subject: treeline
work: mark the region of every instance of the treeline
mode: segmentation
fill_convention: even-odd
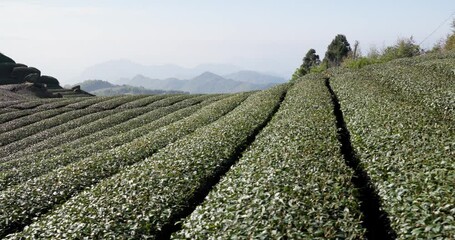
[[[426,50],[420,47],[420,45],[415,43],[415,41],[412,36],[409,38],[400,38],[394,45],[383,48],[384,49],[371,48],[367,55],[362,55],[359,42],[356,40],[352,48],[351,45],[348,41],[345,35],[341,34],[337,35],[328,46],[323,60],[321,61],[319,56],[313,48],[308,51],[303,59],[303,63],[297,68],[292,76],[291,80],[297,79],[311,72],[322,72],[332,67],[336,67],[341,66],[349,68],[361,68],[368,65],[387,62],[399,58],[412,57],[428,53],[438,53],[448,51],[455,50],[455,18],[452,23],[452,33],[445,38],[436,43],[431,50]]]

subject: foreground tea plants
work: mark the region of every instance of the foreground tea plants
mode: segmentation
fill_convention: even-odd
[[[403,95],[414,104],[420,104],[433,111],[437,112],[441,117],[455,122],[455,73],[453,72],[455,68],[455,59],[434,60],[421,62],[415,59],[404,59],[387,64],[369,68],[367,71],[371,74],[370,78],[388,88],[391,92],[395,92]]]
[[[151,155],[159,149],[176,140],[215,120],[229,112],[244,100],[250,94],[242,93],[213,103],[201,109],[188,117],[160,128],[123,145],[78,161],[74,163],[58,169],[40,177],[32,179],[22,184],[12,187],[0,192],[0,237],[10,232],[16,231],[29,223],[36,217],[50,210],[55,205],[64,202],[79,192],[118,172],[124,168],[140,161]]]
[[[260,239],[312,239],[321,238],[358,239],[363,237],[364,232],[360,220],[359,203],[354,197],[354,188],[350,181],[353,173],[345,164],[340,152],[334,122],[332,101],[323,80],[311,76],[301,79],[289,92],[281,108],[239,161],[207,197],[205,202],[201,205],[184,221],[182,230],[173,235],[173,238],[192,239],[230,239],[237,238]]]
[[[0,189],[2,189],[44,174],[56,168],[75,162],[79,160],[124,144],[137,138],[149,132],[188,116],[198,109],[224,97],[222,96],[210,97],[206,96],[189,99],[173,106],[165,107],[150,112],[144,115],[95,134],[85,139],[80,139],[71,144],[66,144],[57,148],[61,154],[56,154],[53,151],[54,156],[46,158],[51,153],[37,154],[11,161],[1,165],[0,180]],[[205,99],[204,103],[198,104],[197,103]]]
[[[15,142],[5,147],[4,150],[8,152],[17,151],[13,154],[9,154],[8,158],[22,156],[24,152],[18,151],[30,146],[24,151],[28,154],[38,152],[38,151],[58,146],[64,143],[72,141],[96,132],[116,125],[156,109],[162,106],[162,102],[157,102],[157,104],[150,104],[149,106],[132,109],[116,109],[97,112],[93,114],[87,115],[70,121],[66,123]],[[171,97],[165,102],[170,102],[170,104],[189,98],[189,95],[182,95],[180,96]],[[91,112],[96,110],[89,108],[84,110]],[[4,162],[5,158],[0,161]]]
[[[455,134],[454,123],[447,119],[441,118],[441,112],[430,109],[424,105],[420,105],[406,95],[392,92],[382,82],[375,79],[376,73],[366,70],[360,71],[340,73],[332,77],[331,81],[334,89],[339,98],[351,136],[352,143],[382,201],[383,209],[387,212],[391,222],[391,226],[396,232],[399,239],[452,239],[455,235],[455,200],[454,196],[455,188],[455,151],[454,138]],[[453,109],[452,102],[444,103]],[[454,95],[449,90],[448,95]]]
[[[25,110],[8,113],[3,114],[2,117],[3,122],[0,126],[0,134],[4,134],[7,132],[15,130],[23,127],[58,115],[73,110],[71,109],[58,109],[45,111],[41,111],[34,109],[29,110]]]
[[[55,211],[25,229],[19,236],[50,238],[81,238],[85,237],[98,238],[144,238],[159,233],[162,227],[174,224],[175,218],[188,206],[192,204],[192,200],[217,173],[231,164],[232,159],[237,153],[237,149],[247,143],[248,139],[267,119],[277,107],[287,86],[282,85],[271,89],[254,94],[230,113],[213,123],[204,127],[168,146],[146,160],[131,167],[65,203]]]
[[[162,112],[169,112],[169,110],[174,110],[191,105],[194,101],[198,102],[198,98],[190,98],[187,102],[183,96],[173,96],[157,101],[149,106],[156,110],[151,111],[121,123],[108,128],[93,132],[81,131],[77,135],[84,135],[84,136],[73,141],[61,144],[52,148],[49,147],[44,150],[37,153],[35,147],[31,146],[23,151],[19,151],[15,153],[3,158],[4,162],[0,164],[0,171],[7,169],[23,166],[28,163],[33,163],[40,160],[59,155],[59,154],[74,150],[80,147],[83,147],[113,135],[118,135],[124,132],[144,125],[160,117]],[[173,107],[164,109],[164,108],[173,105]]]
[[[50,141],[50,139],[61,136],[59,134],[65,133],[72,129],[97,121],[119,112],[118,110],[113,110],[97,112],[95,109],[84,109],[82,110],[70,111],[50,119],[41,121],[23,128],[17,129],[17,131],[11,131],[4,135],[2,135],[6,138],[12,139],[11,135],[15,135],[18,139],[4,146],[0,147],[0,162],[6,162],[5,157],[10,157],[20,155],[22,149],[35,149],[36,145],[33,144],[40,144],[43,148],[54,147],[46,143]],[[47,128],[51,124],[56,126]]]

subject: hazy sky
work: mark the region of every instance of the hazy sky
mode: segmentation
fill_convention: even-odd
[[[290,75],[309,48],[315,48],[322,59],[327,46],[337,33],[345,34],[350,42],[359,41],[364,53],[373,45],[379,48],[394,43],[398,37],[408,37],[413,35],[418,44],[455,11],[455,0],[399,0],[363,1],[345,0],[341,1],[267,0],[121,0],[0,0],[0,50],[17,61],[39,68],[44,74],[56,76],[63,84],[78,76],[86,67],[109,60],[128,59],[145,65],[160,64],[174,64],[190,67],[205,63],[228,63],[250,69]],[[421,45],[427,49],[451,31],[450,20]]]

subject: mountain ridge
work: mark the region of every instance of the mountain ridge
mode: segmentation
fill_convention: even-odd
[[[141,75],[153,79],[164,79],[175,78],[185,80],[196,77],[206,72],[211,72],[229,79],[245,82],[255,83],[278,82],[284,82],[288,80],[276,74],[265,73],[256,71],[248,70],[241,67],[230,64],[201,64],[192,68],[187,68],[172,64],[154,65],[145,65],[125,59],[120,59],[118,60],[112,60],[97,64],[96,64],[85,69],[76,80],[79,82],[89,79],[99,79],[108,80],[113,83],[122,84],[124,79],[132,79],[137,75]],[[261,82],[257,80],[261,78]],[[269,79],[264,81],[263,79]]]
[[[279,83],[257,84],[227,79],[219,75],[207,71],[193,78],[186,80],[182,80],[174,78],[169,78],[164,80],[148,78],[148,77],[141,75],[137,75],[125,83],[134,86],[143,87],[151,89],[171,90],[175,90],[193,93],[230,93],[257,90],[262,90]]]

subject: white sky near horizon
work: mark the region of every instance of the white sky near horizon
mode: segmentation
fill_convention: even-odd
[[[64,84],[70,83],[86,68],[95,64],[111,60],[126,59],[145,65],[175,64],[186,67],[194,67],[200,64],[213,63],[233,64],[243,68],[265,72],[272,72],[289,77],[297,66],[301,64],[301,59],[310,48],[314,48],[322,59],[325,50],[336,34],[343,33],[351,43],[358,40],[364,54],[373,46],[380,48],[392,44],[400,37],[413,37],[419,44],[445,20],[455,12],[455,0],[410,0],[360,1],[348,0],[342,1],[328,0],[316,1],[282,0],[191,0],[168,0],[164,1],[150,0],[81,0],[77,1],[61,0],[0,0],[0,51],[17,61],[40,69],[44,74],[56,77]],[[451,32],[450,19],[421,45],[427,49]]]

